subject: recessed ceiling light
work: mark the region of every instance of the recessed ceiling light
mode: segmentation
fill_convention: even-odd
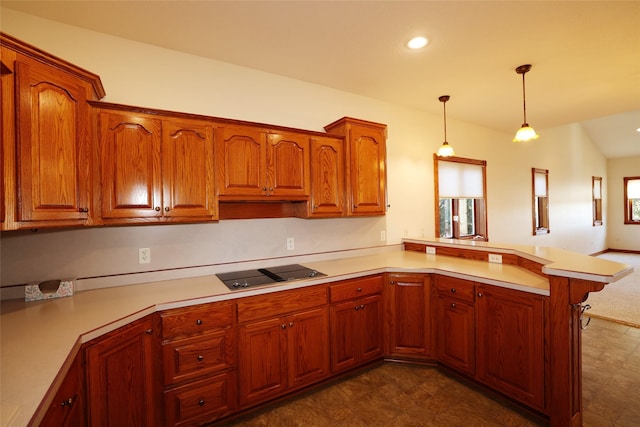
[[[638,132],[640,132],[640,127],[635,130]]]
[[[408,47],[412,49],[419,49],[425,47],[428,43],[428,39],[424,37],[420,36],[411,39],[407,44]]]

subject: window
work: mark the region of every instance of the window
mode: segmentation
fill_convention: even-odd
[[[533,201],[532,199],[533,229],[533,235],[547,234],[550,232],[549,223],[549,208],[548,185],[548,170],[542,169],[532,168],[532,193]]]
[[[602,208],[602,177],[595,177],[595,175],[592,179],[592,199],[593,221],[593,226],[599,226],[603,225]]]
[[[440,157],[434,154],[435,196],[438,209],[436,209],[436,235],[442,238],[488,240],[487,233],[486,206],[486,161],[467,159],[456,157]]]
[[[625,219],[624,224],[640,224],[640,177],[624,177],[624,183]]]

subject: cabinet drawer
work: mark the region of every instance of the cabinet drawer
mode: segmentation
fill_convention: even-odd
[[[379,293],[382,291],[383,283],[382,276],[372,276],[351,280],[336,284],[330,286],[330,302],[333,303],[352,299],[372,294]]]
[[[439,296],[442,297],[457,299],[466,302],[473,302],[475,297],[475,287],[473,282],[466,280],[444,276],[438,276],[436,280],[436,288]]]
[[[167,385],[194,378],[235,366],[233,335],[231,328],[218,332],[170,342],[163,346],[165,379]]]
[[[220,303],[205,304],[176,309],[168,310],[161,313],[162,325],[162,337],[165,339],[171,339],[203,333],[232,326],[233,312],[231,302],[222,302]]]
[[[237,303],[238,317],[238,323],[242,323],[260,319],[281,316],[296,311],[302,310],[319,306],[327,303],[327,289],[326,285],[319,285],[295,290],[290,290],[240,299]]]
[[[235,373],[228,372],[169,390],[165,393],[167,426],[179,426],[204,424],[231,413],[235,408]]]

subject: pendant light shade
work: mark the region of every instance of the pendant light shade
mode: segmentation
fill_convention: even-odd
[[[453,149],[447,142],[446,125],[446,103],[451,97],[447,95],[439,96],[439,101],[443,103],[444,119],[444,141],[442,145],[439,149],[437,154],[441,157],[448,157],[456,155]]]
[[[523,118],[524,118],[522,126],[518,130],[512,142],[525,142],[537,139],[539,138],[539,136],[532,127],[531,128],[527,122],[526,115],[526,106],[525,83],[525,75],[531,68],[531,64],[527,64],[519,66],[515,69],[516,73],[520,74],[522,75],[523,89]]]

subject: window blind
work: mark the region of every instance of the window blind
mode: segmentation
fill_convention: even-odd
[[[440,198],[483,198],[483,166],[474,164],[438,160],[438,189]]]

